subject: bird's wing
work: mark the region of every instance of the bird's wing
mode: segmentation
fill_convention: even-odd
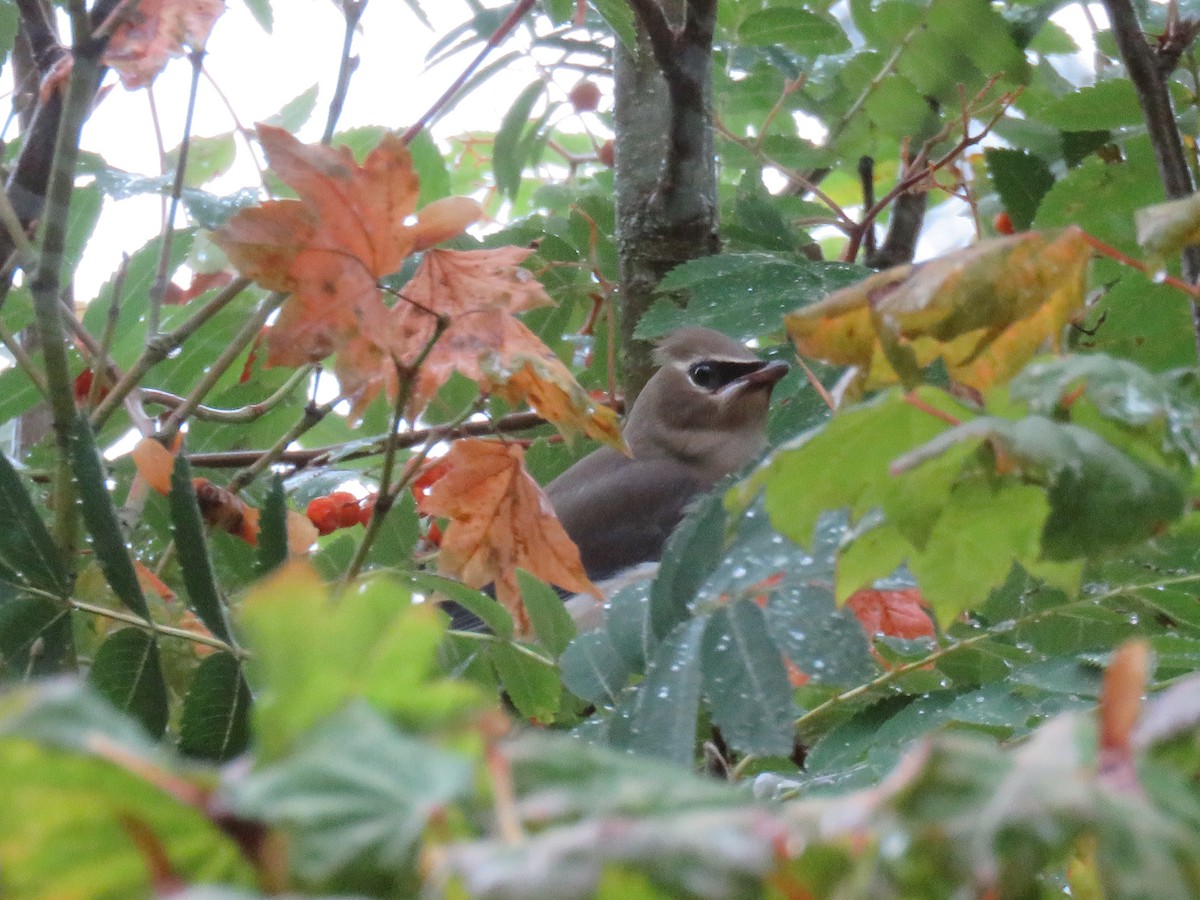
[[[569,471],[570,479],[560,478],[548,486],[547,494],[567,533],[580,548],[584,569],[593,581],[605,579],[625,568],[660,558],[667,538],[683,516],[689,502],[712,486],[711,481],[676,461],[663,459],[632,460],[604,448],[583,460]]]

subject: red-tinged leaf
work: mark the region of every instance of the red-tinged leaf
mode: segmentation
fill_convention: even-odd
[[[906,639],[936,636],[935,628],[919,591],[914,588],[893,590],[862,589],[856,592],[845,602],[863,627],[869,638],[879,634]]]
[[[138,581],[144,592],[153,592],[163,600],[167,602],[175,601],[176,597],[175,592],[141,561],[134,559],[134,566]]]
[[[524,469],[524,451],[516,444],[485,440],[457,440],[443,459],[448,469],[419,501],[420,512],[450,519],[441,543],[439,570],[460,578],[468,586],[480,588],[494,582],[497,599],[511,612],[521,634],[529,632],[530,624],[518,586],[517,569],[524,569],[543,581],[576,592],[587,592],[599,597],[601,593],[585,576],[577,549],[561,526],[543,492]]]
[[[129,90],[148,86],[161,71],[170,58],[183,55],[187,48],[203,49],[214,24],[225,9],[224,0],[137,0],[127,6],[105,49],[104,63],[118,72],[125,87]]]

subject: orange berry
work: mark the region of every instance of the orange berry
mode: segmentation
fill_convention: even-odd
[[[317,529],[320,535],[326,535],[331,533],[339,527],[337,510],[334,503],[329,496],[314,498],[306,507],[306,516]]]
[[[993,227],[998,234],[1007,235],[1013,235],[1016,231],[1014,225],[1008,212],[1002,211],[993,218]]]
[[[334,491],[327,496],[333,505],[337,519],[337,527],[344,528],[352,526],[359,523],[359,500],[352,493],[345,491]]]

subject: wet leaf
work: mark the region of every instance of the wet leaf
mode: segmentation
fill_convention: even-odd
[[[510,611],[520,633],[529,633],[530,624],[517,581],[517,569],[524,569],[544,581],[575,593],[589,593],[600,598],[600,591],[585,577],[578,551],[558,522],[546,497],[525,470],[520,446],[491,440],[458,440],[439,462],[447,471],[435,482],[428,495],[418,500],[421,512],[450,519],[444,534],[438,562],[440,571],[457,576],[469,586],[479,588],[495,583],[496,598]]]

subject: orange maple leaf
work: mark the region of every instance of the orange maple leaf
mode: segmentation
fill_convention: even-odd
[[[477,381],[483,390],[503,389],[510,398],[520,396],[565,430],[578,429],[602,441],[620,444],[615,415],[590,400],[559,360],[513,314],[553,303],[540,285],[521,264],[531,251],[514,247],[467,251],[429,250],[434,244],[458,234],[484,214],[478,202],[462,197],[444,198],[423,208],[413,221],[419,184],[403,140],[388,134],[359,167],[347,149],[304,145],[282,130],[260,125],[258,134],[274,171],[299,194],[299,200],[275,200],[238,212],[213,236],[240,271],[270,289],[292,293],[268,335],[268,365],[299,365],[337,354],[334,370],[356,418],[383,388],[395,399],[401,374],[408,375],[419,361],[407,414],[414,419],[455,370]],[[428,251],[390,309],[377,280],[399,269],[408,254]],[[447,326],[435,342],[440,322]]]
[[[584,574],[578,550],[559,523],[545,495],[524,468],[524,453],[520,445],[490,440],[469,439],[456,441],[438,464],[445,471],[418,500],[421,513],[449,518],[439,552],[439,569],[478,589],[493,583],[497,599],[511,612],[520,633],[528,633],[530,625],[517,582],[518,567],[547,582],[574,592],[602,595]]]
[[[105,51],[103,62],[118,72],[124,86],[130,90],[148,86],[161,71],[170,58],[183,55],[186,48],[203,49],[216,21],[225,10],[224,0],[136,0],[119,11],[121,18],[113,31]]]

